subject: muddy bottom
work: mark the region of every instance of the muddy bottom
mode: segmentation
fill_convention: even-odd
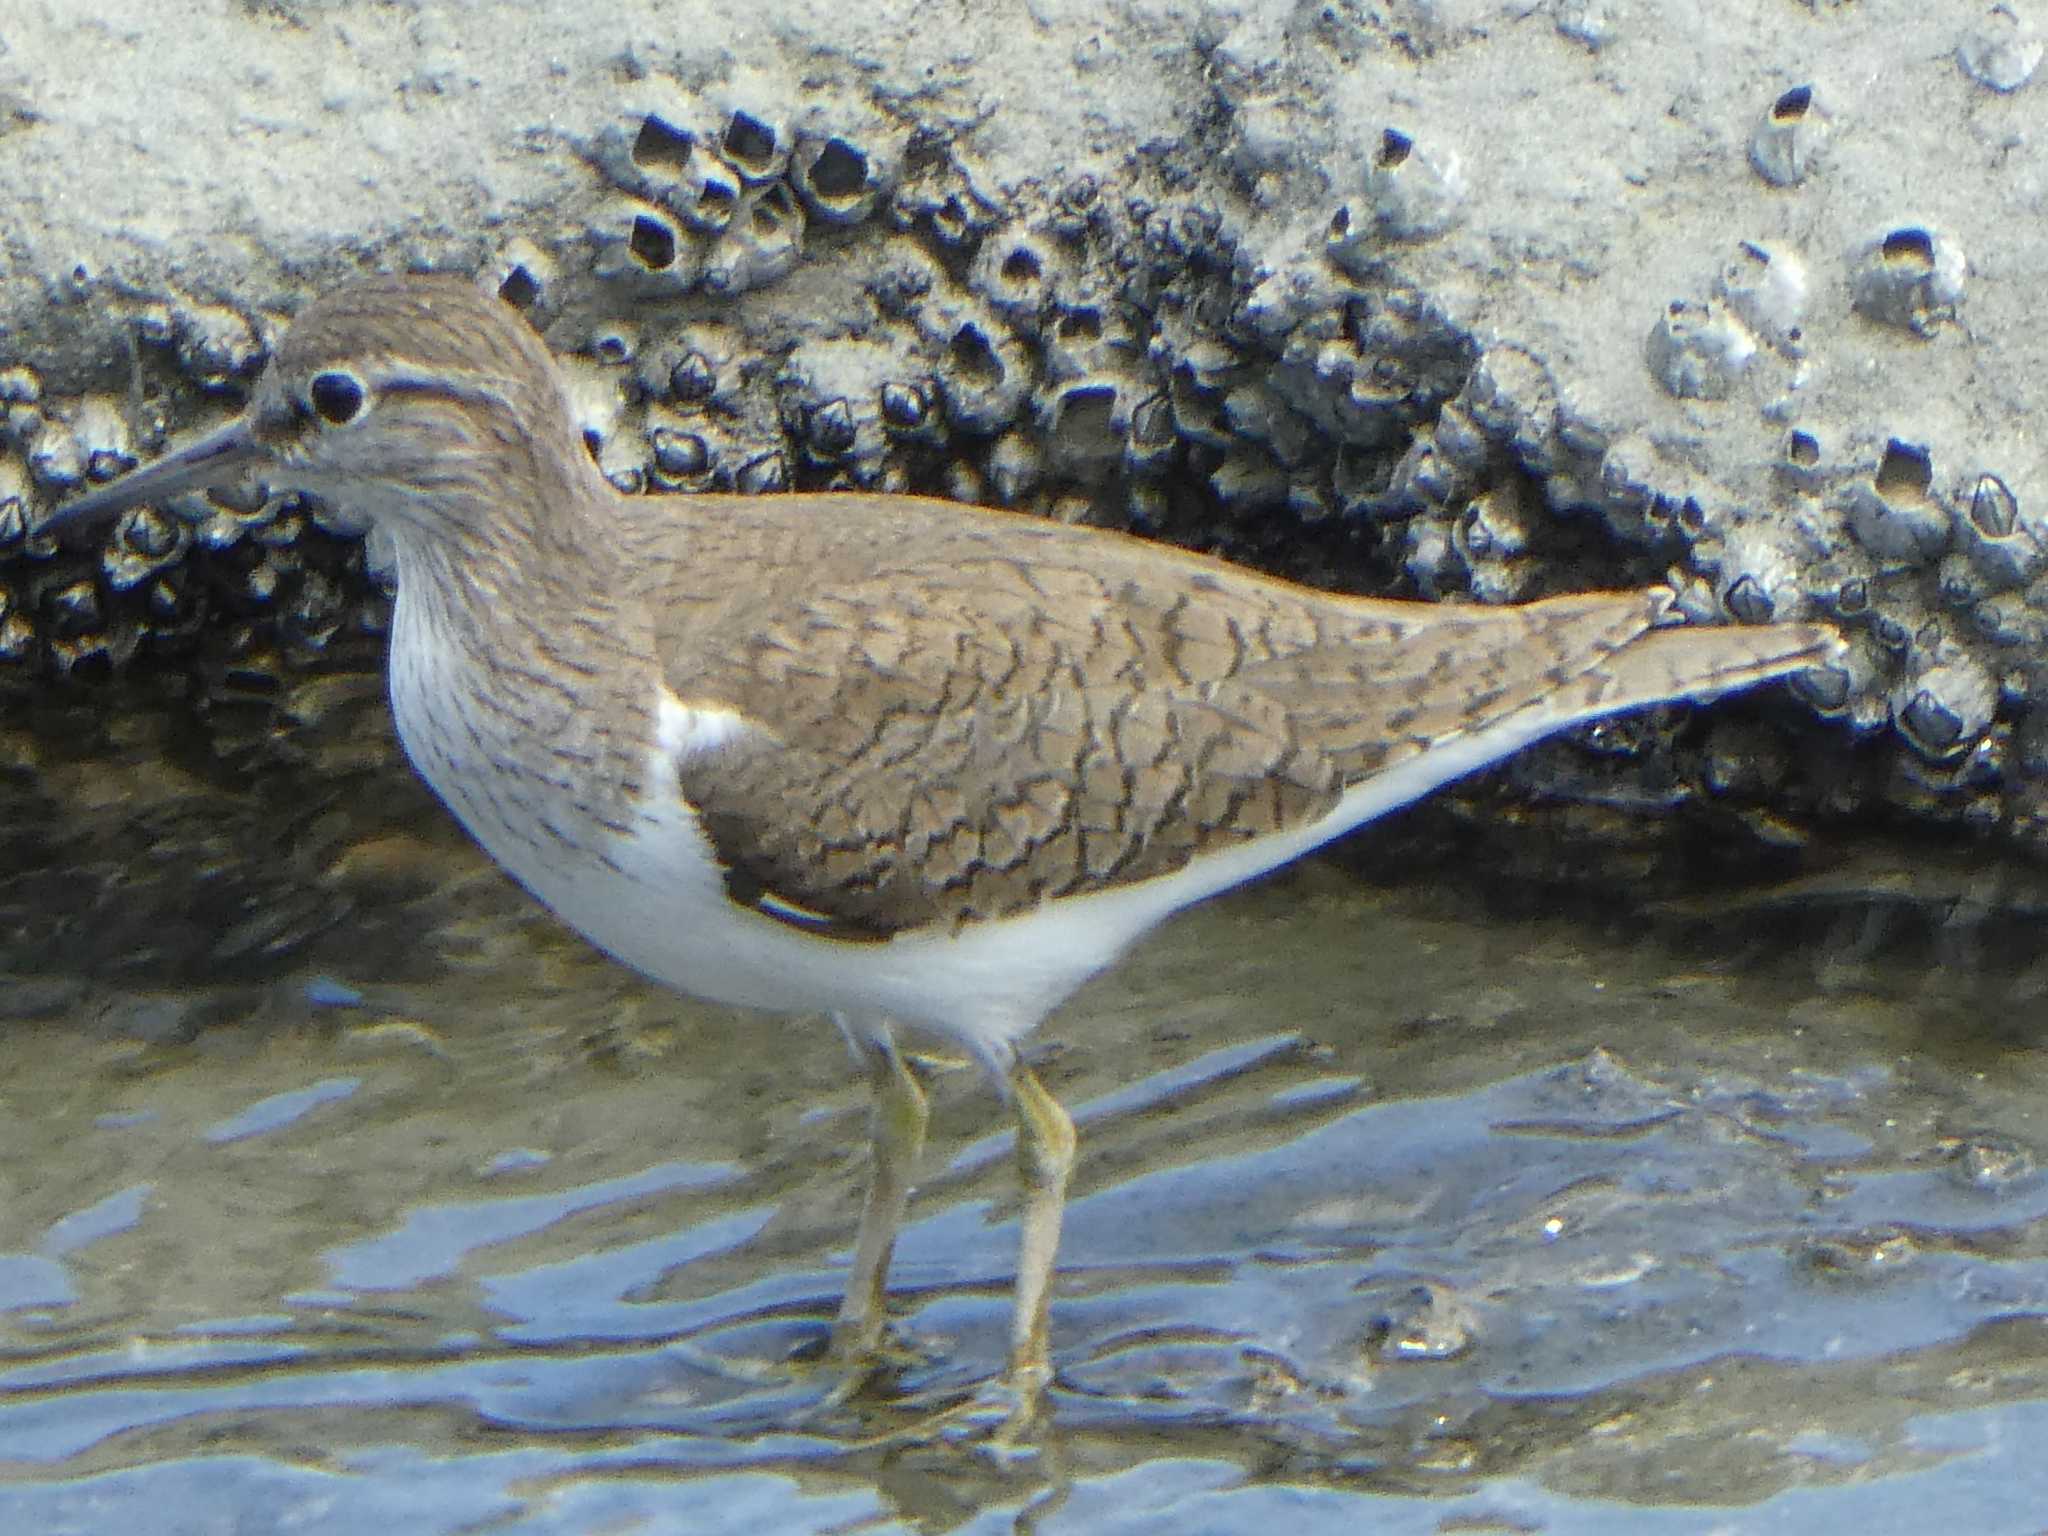
[[[381,749],[365,748],[362,778],[338,799],[281,798],[265,878],[208,842],[213,788],[187,784],[143,837],[118,783],[95,799],[43,761],[68,829],[25,853],[18,819],[0,978],[0,1527],[57,1532],[1198,1531],[1572,1532],[2037,1531],[2048,1494],[2048,1181],[2036,1170],[2048,1059],[2038,1045],[2040,924],[1971,873],[1875,865],[1717,910],[1489,920],[1453,889],[1372,887],[1323,864],[1185,914],[1057,1016],[1034,1042],[1043,1077],[1081,1122],[1082,1148],[1055,1296],[1052,1419],[1028,1453],[991,1454],[944,1414],[1001,1370],[1017,1211],[1005,1120],[971,1070],[927,1059],[934,1132],[893,1277],[901,1366],[846,1406],[817,1355],[842,1286],[865,1169],[864,1095],[829,1024],[713,1011],[642,986],[559,931],[457,840]],[[214,946],[197,971],[148,938],[166,927]],[[120,860],[79,825],[95,803],[129,842]]]

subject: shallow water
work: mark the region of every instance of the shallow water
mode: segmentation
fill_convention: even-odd
[[[1472,887],[1374,886],[1319,864],[1185,915],[1055,1018],[1037,1041],[1043,1076],[1083,1125],[1053,1322],[1060,1382],[1035,1456],[1000,1458],[931,1432],[932,1416],[1000,1368],[1016,1212],[1007,1133],[973,1072],[930,1060],[934,1135],[893,1278],[905,1363],[887,1391],[835,1411],[813,1354],[837,1301],[864,1172],[863,1096],[828,1025],[725,1014],[644,988],[558,930],[464,846],[393,759],[374,691],[339,684],[233,751],[179,752],[169,726],[79,710],[2,735],[8,864],[0,884],[0,1515],[9,1531],[1159,1531],[1514,1530],[1669,1532],[2039,1530],[2048,1502],[2048,1181],[2036,1169],[2048,1065],[2039,1037],[2038,903],[1970,861],[1860,855],[1828,876],[1735,902],[1535,919],[1475,918]]]

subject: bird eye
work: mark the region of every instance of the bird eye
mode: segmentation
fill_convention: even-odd
[[[344,425],[360,414],[365,402],[365,391],[361,382],[348,373],[330,371],[316,375],[310,383],[307,395],[313,411],[326,422],[333,425]]]

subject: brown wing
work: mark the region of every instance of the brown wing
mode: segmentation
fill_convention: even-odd
[[[1171,873],[1197,854],[1323,817],[1346,788],[1461,731],[1499,718],[1585,675],[1657,622],[1663,593],[1602,594],[1504,610],[1338,598],[1120,536],[907,498],[793,497],[691,499],[689,514],[704,569],[745,563],[757,573],[749,606],[678,567],[654,581],[670,687],[687,704],[737,710],[758,727],[734,743],[681,765],[682,786],[729,871],[734,898],[837,937],[868,938],[1005,916],[1044,899]]]

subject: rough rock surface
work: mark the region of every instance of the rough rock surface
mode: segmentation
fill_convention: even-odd
[[[645,0],[459,5],[15,0],[0,31],[0,673],[11,692],[134,660],[198,670],[203,693],[371,659],[382,607],[359,550],[298,501],[258,496],[136,513],[98,549],[62,550],[29,530],[73,489],[228,411],[304,296],[362,269],[474,270],[524,309],[577,370],[593,453],[626,488],[911,487],[1139,528],[1355,587],[1497,601],[1673,573],[1697,617],[1834,616],[1853,637],[1851,665],[1805,684],[1806,701],[1861,747],[1858,797],[2041,839],[2047,819],[2048,453],[2034,428],[2047,392],[2047,77],[2033,20],[2018,2],[1895,9],[1820,0],[1500,0],[987,7],[881,0],[856,8],[781,0],[714,14]],[[1771,750],[1712,742],[1704,778],[1774,780]]]

